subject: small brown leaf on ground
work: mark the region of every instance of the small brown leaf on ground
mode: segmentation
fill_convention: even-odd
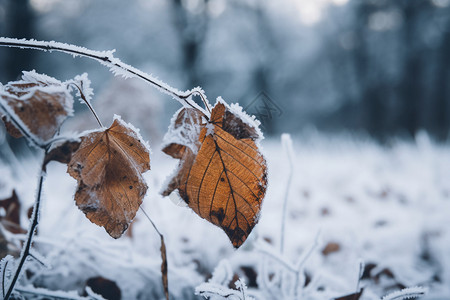
[[[147,190],[147,186],[142,176],[143,173],[150,169],[149,151],[136,131],[122,121],[120,117],[116,117],[111,127],[105,130],[92,132],[82,137],[80,146],[72,156],[68,166],[68,173],[78,181],[78,186],[75,196],[75,201],[77,205],[91,222],[103,227],[114,238],[119,238],[133,220]]]
[[[340,251],[340,244],[335,242],[330,242],[329,241],[322,251],[322,253],[325,257],[326,256],[332,253]]]
[[[24,129],[43,141],[48,141],[56,134],[66,117],[72,113],[73,99],[69,92],[68,87],[63,83],[51,77],[33,72],[24,72],[21,81],[11,82],[4,86],[0,91],[0,111],[7,130],[13,137],[21,137]],[[19,118],[14,123],[12,117]]]
[[[103,277],[92,277],[87,280],[86,285],[86,286],[91,288],[94,293],[99,295],[108,300],[120,300],[121,298],[121,291],[117,284],[113,281],[105,278]]]
[[[360,291],[340,297],[336,298],[333,299],[335,300],[359,300],[362,294],[364,289],[360,289]]]
[[[21,227],[20,222],[20,213],[21,205],[18,197],[15,190],[13,190],[11,197],[0,201],[0,207],[5,210],[5,215],[0,217],[0,221],[5,228],[7,230],[13,233],[26,233],[26,230]]]
[[[244,242],[257,222],[263,198],[266,190],[267,176],[267,170],[265,160],[261,154],[255,141],[259,136],[257,129],[244,122],[239,116],[235,114],[222,102],[218,102],[213,108],[209,122],[202,122],[199,118],[191,117],[194,121],[185,126],[191,130],[185,135],[191,138],[184,144],[180,142],[177,147],[183,149],[182,153],[174,151],[175,147],[171,144],[162,150],[175,158],[181,158],[178,172],[172,179],[162,194],[166,196],[176,189],[182,198],[198,215],[223,229],[231,241],[234,247],[239,248]],[[181,110],[179,115],[176,120],[183,120],[187,112]],[[192,127],[201,128],[197,139],[192,139],[196,131]]]

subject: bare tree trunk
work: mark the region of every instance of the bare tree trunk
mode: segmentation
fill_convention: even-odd
[[[404,23],[403,40],[405,61],[402,81],[400,85],[400,91],[401,111],[399,117],[399,124],[406,129],[407,133],[413,137],[422,125],[420,121],[421,98],[423,97],[423,86],[422,84],[423,68],[420,52],[418,49],[419,46],[417,42],[416,21],[418,10],[418,6],[413,2],[406,2],[404,9]]]
[[[450,91],[449,92],[450,79],[450,28],[446,30],[438,56],[438,64],[436,74],[436,84],[434,88],[435,98],[434,116],[435,118],[435,129],[437,138],[441,140],[448,138],[449,128],[449,105]]]
[[[6,23],[6,30],[5,34],[10,37],[23,38],[36,38],[34,35],[34,12],[30,6],[29,0],[9,0],[6,6],[7,11],[6,14],[7,18]],[[23,70],[29,69],[35,56],[34,51],[19,51],[12,49],[5,49],[6,56],[4,62],[4,68],[5,72],[2,72],[4,77],[1,81],[7,81],[16,79],[20,75]]]
[[[193,15],[183,7],[181,0],[172,0],[173,8],[173,13],[175,27],[179,38],[182,54],[182,69],[187,78],[185,89],[189,89],[200,85],[201,81],[201,71],[199,65],[199,60],[204,42],[207,33],[208,17],[204,11],[197,15]]]

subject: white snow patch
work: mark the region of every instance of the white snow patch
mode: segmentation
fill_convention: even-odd
[[[208,123],[206,124],[206,128],[207,130],[206,135],[212,135],[213,137],[214,133],[214,124],[210,123]]]

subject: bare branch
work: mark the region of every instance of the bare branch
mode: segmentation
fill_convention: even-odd
[[[188,105],[197,109],[203,113],[209,118],[210,114],[191,99],[192,95],[199,95],[202,99],[206,101],[206,96],[202,89],[196,88],[183,92],[176,89],[149,74],[122,62],[117,58],[113,56],[115,50],[109,51],[96,51],[74,45],[51,41],[39,41],[35,40],[19,39],[0,37],[0,46],[24,49],[33,49],[50,52],[55,51],[71,54],[74,57],[85,57],[93,59],[97,61],[101,64],[109,68],[114,75],[120,75],[126,78],[137,77],[151,84],[162,92],[171,96],[182,104],[184,105]],[[205,101],[205,107],[209,110],[208,106]]]

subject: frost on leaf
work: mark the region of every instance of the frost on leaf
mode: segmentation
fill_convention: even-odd
[[[166,145],[163,149],[165,153],[174,157],[175,158],[182,158],[185,152],[187,147],[194,153],[196,153],[200,145],[198,138],[203,120],[202,116],[203,114],[197,110],[192,108],[183,108],[177,112],[171,122],[168,132],[164,138]]]
[[[231,241],[234,247],[238,248],[243,244],[257,222],[263,197],[265,196],[267,171],[265,161],[255,142],[259,137],[257,129],[242,121],[238,115],[233,114],[227,105],[219,100],[212,110],[210,119],[207,123],[213,125],[213,131],[203,122],[197,121],[193,122],[198,128],[199,133],[193,141],[189,140],[190,144],[171,143],[162,150],[167,154],[180,159],[180,163],[177,174],[172,178],[163,192],[164,197],[176,189],[188,206],[201,217],[223,229]],[[176,128],[176,121],[186,119],[186,115],[196,115],[191,120],[200,120],[198,113],[191,112],[187,113],[191,109],[182,109],[170,128]],[[195,130],[191,130],[185,136],[190,136]],[[183,126],[189,128],[189,123],[185,122]]]
[[[22,80],[8,83],[0,88],[0,113],[8,131],[13,137],[21,137],[25,130],[29,134],[35,136],[38,140],[46,142],[56,134],[66,117],[73,113],[73,99],[69,92],[68,86],[54,78],[31,71],[32,72],[23,72]]]
[[[142,176],[143,173],[150,169],[149,151],[139,134],[121,120],[120,117],[116,117],[110,128],[104,130],[91,132],[81,137],[81,143],[79,147],[72,155],[68,167],[68,173],[78,181],[78,185],[75,197],[76,204],[86,215],[91,222],[104,227],[108,234],[114,238],[119,238],[133,220],[147,190],[147,186]]]

